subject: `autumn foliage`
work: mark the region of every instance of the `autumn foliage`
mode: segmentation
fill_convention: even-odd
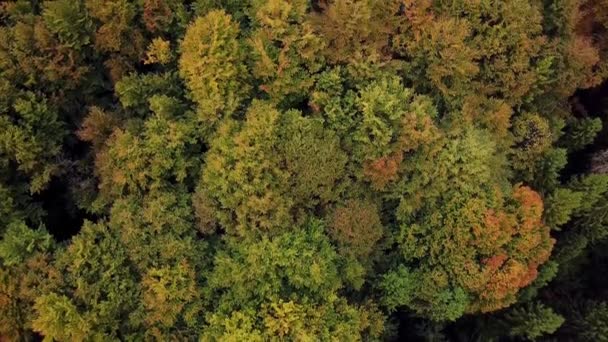
[[[13,0],[0,3],[0,341],[149,341],[249,341],[512,340],[530,339],[603,341],[607,326],[608,192],[605,111],[608,70],[608,1],[593,0],[530,1],[430,0]]]

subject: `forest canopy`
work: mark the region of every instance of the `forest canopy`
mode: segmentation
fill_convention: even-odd
[[[0,341],[176,341],[373,341],[388,340],[455,341],[544,340],[608,341],[608,130],[608,0],[19,0],[0,3]]]

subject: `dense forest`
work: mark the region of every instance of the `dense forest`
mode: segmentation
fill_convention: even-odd
[[[20,0],[0,2],[0,341],[151,341],[379,341],[608,341],[608,81],[608,0]]]

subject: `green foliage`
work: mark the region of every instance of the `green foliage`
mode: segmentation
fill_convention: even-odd
[[[383,232],[383,228],[377,206],[372,203],[362,201],[350,200],[342,207],[338,207],[332,215],[331,225],[329,229],[330,236],[336,241],[342,253],[347,254],[351,254],[359,258],[364,259],[370,256],[374,251],[375,245],[382,236]]]
[[[361,121],[354,136],[355,141],[361,144],[361,151],[358,153],[364,158],[374,159],[387,155],[391,150],[391,143],[397,140],[400,132],[399,128],[403,115],[407,113],[412,96],[411,90],[404,88],[396,77],[391,79],[378,81],[361,90],[360,94],[356,102],[358,108],[361,112]]]
[[[304,0],[254,0],[249,15],[253,26],[247,41],[251,52],[251,72],[260,90],[268,95],[274,102],[287,106],[296,104],[306,99],[306,93],[314,83],[314,74],[320,71],[325,63],[322,54],[323,42],[321,37],[315,33],[310,23],[304,20],[308,3]]]
[[[536,267],[548,259],[554,240],[550,238],[548,227],[544,226],[541,219],[543,209],[541,197],[528,187],[516,187],[512,190],[504,189],[504,175],[499,174],[496,151],[480,131],[469,131],[463,136],[448,142],[434,155],[413,156],[411,163],[407,158],[403,165],[412,165],[414,169],[406,171],[407,178],[400,185],[400,202],[397,212],[397,218],[401,224],[397,239],[404,263],[416,266],[411,271],[420,279],[414,293],[414,298],[408,306],[421,314],[437,320],[454,320],[465,312],[486,312],[505,307],[515,302],[518,290],[530,284],[536,276]]]
[[[120,120],[116,114],[106,111],[98,107],[93,107],[89,109],[89,113],[84,119],[79,129],[76,133],[80,140],[88,142],[92,144],[94,150],[99,151],[103,146],[106,141],[111,135],[114,129],[120,124]]]
[[[6,187],[0,183],[0,233],[4,233],[9,224],[13,222],[18,220],[22,215],[16,207],[15,199],[14,199],[10,189]]]
[[[592,302],[588,304],[588,309],[581,318],[576,323],[580,332],[582,339],[586,341],[594,341],[603,342],[608,340],[608,304],[605,302]]]
[[[393,48],[398,54],[410,57],[410,61],[406,64],[407,78],[421,81],[420,88],[430,88],[441,94],[449,101],[470,94],[474,86],[474,78],[480,71],[476,61],[479,57],[479,52],[468,41],[472,33],[471,25],[464,19],[441,17],[436,20],[426,22],[425,17],[430,16],[422,5],[420,9],[412,8],[412,16],[416,17],[420,16],[419,22],[410,26],[394,39]]]
[[[447,101],[469,94],[479,93],[491,97],[498,97],[507,100],[509,104],[520,103],[534,95],[550,75],[549,71],[550,59],[543,50],[547,48],[547,39],[542,34],[542,16],[539,6],[527,0],[491,3],[487,2],[458,0],[460,1],[440,1],[436,3],[428,1],[411,1],[403,10],[407,20],[399,25],[398,33],[393,40],[393,49],[405,59],[405,77],[421,85],[419,90],[438,93]]]
[[[565,146],[574,151],[579,150],[592,143],[598,133],[602,128],[602,121],[598,118],[584,118],[575,120],[569,125],[568,130],[564,138],[563,138]]]
[[[183,317],[186,323],[196,323],[196,315],[200,314],[200,309],[195,301],[198,295],[194,270],[184,261],[175,266],[165,266],[161,268],[150,268],[142,278],[143,303],[146,313],[145,323],[150,326],[157,324],[169,329],[176,326],[179,318]]]
[[[150,190],[160,188],[172,181],[183,182],[189,177],[195,168],[195,161],[191,159],[192,154],[196,153],[196,149],[192,147],[196,142],[194,134],[196,127],[192,127],[189,121],[183,120],[173,120],[159,115],[155,115],[144,123],[143,128],[126,129],[116,128],[106,142],[104,148],[96,155],[96,165],[100,180],[99,189],[103,200],[116,198],[124,194],[136,194]]]
[[[544,215],[546,224],[554,229],[558,229],[562,225],[568,222],[573,214],[581,205],[584,193],[575,191],[565,188],[559,188],[554,191],[554,193],[549,196],[546,201],[546,209]]]
[[[541,158],[541,159],[530,165],[528,171],[524,171],[522,176],[525,180],[529,180],[537,189],[542,190],[546,193],[549,193],[557,188],[560,184],[560,173],[567,163],[567,150],[562,148],[550,148]]]
[[[2,164],[13,162],[17,164],[17,169],[29,177],[29,185],[31,193],[37,193],[44,189],[53,175],[57,173],[59,168],[59,160],[63,139],[66,132],[55,108],[43,98],[38,98],[32,93],[27,93],[22,97],[15,100],[12,113],[1,113],[0,118],[0,156]]]
[[[60,96],[76,90],[82,83],[85,77],[92,67],[86,64],[85,56],[77,50],[59,41],[56,35],[50,31],[42,17],[35,17],[30,14],[17,14],[15,21],[1,28],[0,41],[0,66],[3,82],[9,81],[13,92],[8,94],[7,99],[13,98],[18,94],[16,89],[28,90],[33,91],[37,90],[57,97],[57,99],[66,100]],[[65,33],[64,27],[53,27]],[[61,13],[51,13],[53,17],[57,15],[61,17]],[[57,3],[60,7],[67,2]]]
[[[555,312],[549,307],[544,306],[542,303],[534,302],[521,307],[514,308],[505,314],[505,319],[508,326],[510,336],[520,336],[528,339],[533,340],[546,334],[550,334],[557,330],[564,322],[564,318]]]
[[[198,16],[204,16],[209,12],[213,10],[221,9],[233,17],[236,21],[240,22],[244,22],[246,20],[246,16],[251,5],[251,1],[229,0],[197,0],[192,3],[194,14]]]
[[[345,169],[348,158],[344,151],[340,148],[339,139],[333,131],[324,128],[323,121],[304,117],[297,111],[289,111],[283,115],[279,140],[278,151],[284,161],[286,170],[290,176],[290,193],[298,206],[309,208],[319,204],[324,205],[336,201],[346,184]]]
[[[184,191],[163,191],[152,191],[142,197],[138,196],[129,196],[115,201],[110,211],[110,227],[118,232],[120,241],[125,246],[129,260],[141,278],[138,306],[133,314],[134,320],[145,327],[143,336],[147,338],[165,339],[180,338],[197,334],[203,318],[202,313],[201,291],[199,281],[203,276],[200,272],[208,266],[208,252],[205,244],[196,240],[196,230],[193,223],[194,219],[190,203],[190,196]],[[142,336],[142,331],[134,330],[136,336]]]
[[[112,0],[108,1],[94,0],[85,0],[85,6],[89,14],[94,21],[96,28],[94,35],[94,41],[95,49],[101,53],[117,53],[119,55],[109,59],[110,63],[106,62],[106,66],[110,66],[110,72],[114,80],[120,79],[120,74],[119,69],[112,70],[112,67],[116,68],[118,63],[122,64],[122,68],[129,68],[129,63],[134,59],[138,59],[144,47],[144,40],[143,33],[136,23],[135,20],[138,13],[137,6],[134,2],[127,0]]]
[[[573,190],[581,192],[584,199],[579,207],[574,212],[574,226],[581,230],[584,237],[591,242],[596,242],[601,240],[608,236],[606,228],[607,223],[603,214],[605,209],[608,204],[608,200],[606,196],[608,193],[608,175],[604,174],[592,174],[587,176],[577,178],[570,182],[569,187]]]
[[[169,63],[173,58],[173,54],[171,50],[170,42],[166,41],[161,38],[155,38],[150,44],[146,52],[146,59],[144,60],[144,64],[155,64],[153,63],[165,64]]]
[[[35,316],[34,303],[40,296],[46,294],[54,287],[50,286],[61,277],[51,264],[51,258],[54,251],[54,244],[51,237],[42,230],[32,231],[22,223],[17,222],[12,224],[0,244],[0,260],[2,264],[0,268],[0,335],[7,337],[9,341],[18,341],[32,338],[32,323]]]
[[[123,108],[134,114],[144,116],[150,112],[150,102],[152,97],[159,95],[163,95],[173,97],[177,97],[181,95],[183,91],[180,86],[179,79],[175,73],[164,73],[160,74],[142,74],[144,75],[133,74],[124,77],[116,83],[115,88],[117,96]]]
[[[22,263],[29,257],[36,253],[40,252],[44,253],[52,249],[54,241],[47,231],[43,228],[36,230],[30,229],[24,222],[15,222],[9,225],[0,242],[0,259],[4,266],[10,266]]]
[[[383,295],[382,300],[383,305],[390,311],[392,311],[399,307],[406,306],[410,304],[414,298],[414,292],[416,288],[417,282],[416,276],[401,264],[396,270],[391,271],[384,275],[382,280],[379,285]]]
[[[241,126],[238,122],[231,120],[224,121],[218,129],[217,136],[211,143],[211,148],[205,158],[205,166],[202,172],[201,185],[214,204],[219,222],[231,233],[244,234],[248,231],[257,231],[270,232],[287,228],[293,223],[289,213],[293,201],[287,196],[289,175],[285,170],[280,168],[279,157],[275,152],[275,147],[278,143],[279,117],[280,113],[269,104],[262,102],[254,102],[248,110],[245,123]]]
[[[130,259],[139,269],[143,270],[166,263],[171,264],[192,258],[195,251],[192,240],[196,231],[192,225],[193,219],[188,195],[180,191],[171,192],[165,191],[154,191],[144,196],[130,196],[115,201],[110,211],[111,215],[110,225],[120,232],[121,240],[127,247]]]
[[[324,205],[336,201],[343,185],[343,171],[347,158],[339,146],[338,139],[332,131],[323,128],[322,121],[304,117],[297,111],[281,113],[269,103],[256,101],[249,107],[244,124],[228,119],[219,127],[206,158],[199,187],[215,208],[218,221],[231,233],[244,234],[248,231],[272,232],[288,228],[299,217],[291,215],[293,210],[310,208],[320,204]]]
[[[520,292],[519,299],[520,302],[525,302],[531,300],[537,296],[540,289],[548,285],[550,281],[554,279],[557,275],[559,270],[559,265],[555,260],[550,260],[542,265],[539,270],[538,275],[531,285],[527,287]]]
[[[181,55],[179,63],[180,76],[184,79],[191,93],[193,100],[198,103],[198,117],[210,127],[223,116],[232,114],[238,107],[247,92],[246,77],[246,71],[243,64],[243,53],[238,40],[239,30],[238,26],[224,11],[214,10],[201,17],[197,18],[188,28],[181,46]]]
[[[83,3],[79,1],[59,0],[49,1],[44,3],[43,18],[49,29],[58,36],[60,41],[64,44],[78,50],[91,42],[92,22],[85,10]]]
[[[227,248],[216,254],[214,270],[207,281],[217,303],[215,312],[207,316],[209,328],[202,333],[202,340],[246,338],[251,339],[284,338],[325,339],[332,337],[340,339],[358,339],[374,318],[372,309],[349,304],[337,294],[342,285],[338,269],[338,256],[323,233],[323,227],[316,221],[297,231],[284,233],[272,238],[263,237],[260,241],[231,238],[227,241]],[[367,314],[368,323],[364,318]]]
[[[36,306],[39,316],[33,321],[33,328],[37,331],[44,334],[46,339],[51,340],[84,340],[91,332],[91,328],[86,320],[78,311],[77,307],[72,303],[68,297],[59,295],[54,293],[50,293],[37,299]]]
[[[377,62],[388,59],[387,49],[389,44],[390,26],[393,14],[397,13],[399,6],[398,1],[386,1],[386,4],[377,4],[372,1],[337,0],[322,4],[322,13],[313,13],[312,20],[315,29],[325,42],[323,53],[331,64],[346,63]]]
[[[543,158],[545,152],[550,148],[552,140],[549,123],[546,119],[536,114],[527,114],[515,118],[513,125],[513,132],[515,139],[515,145],[513,149],[512,163],[514,169],[529,173],[533,172],[532,168],[537,162]]]
[[[36,316],[33,322],[34,330],[50,338],[59,339],[82,339],[86,337],[101,339],[115,338],[128,330],[131,324],[127,317],[135,307],[138,292],[136,280],[128,259],[125,247],[118,240],[114,233],[103,223],[94,224],[86,221],[81,231],[66,248],[57,255],[56,266],[59,272],[63,274],[63,280],[56,285],[55,289],[37,299],[35,307]]]
[[[313,223],[308,227],[292,232],[283,233],[272,239],[264,237],[259,241],[251,241],[247,243],[238,243],[237,238],[233,238],[228,241],[228,249],[215,256],[215,270],[209,278],[209,284],[211,288],[223,293],[220,298],[220,308],[228,306],[250,303],[257,303],[261,300],[273,300],[289,294],[289,288],[299,288],[297,296],[314,300],[326,300],[341,287],[341,283],[336,263],[338,256],[331,246],[328,239],[323,233],[323,227],[317,223]]]

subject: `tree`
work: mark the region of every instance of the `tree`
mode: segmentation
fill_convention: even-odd
[[[88,15],[82,2],[61,0],[48,1],[43,4],[44,8],[42,16],[47,27],[55,34],[59,37],[60,42],[77,50],[83,48],[83,46],[90,44],[92,31],[92,23],[91,19]]]
[[[185,260],[175,266],[167,266],[150,268],[144,275],[142,280],[143,304],[146,313],[145,322],[148,327],[153,328],[147,333],[160,339],[165,336],[161,333],[160,329],[172,330],[180,330],[175,328],[182,320],[193,329],[198,324],[196,316],[201,314],[201,307],[197,300],[200,295],[196,280],[194,269]],[[181,335],[188,336],[182,332]],[[178,332],[175,336],[180,336]]]
[[[179,62],[179,68],[180,76],[184,79],[193,99],[198,105],[198,113],[200,120],[211,128],[221,117],[231,115],[239,106],[243,98],[247,94],[246,71],[243,62],[244,55],[238,39],[239,33],[238,26],[225,11],[215,10],[195,20],[188,28],[181,44],[182,53]]]
[[[52,249],[54,246],[54,242],[52,238],[44,228],[37,230],[31,230],[24,222],[15,221],[9,225],[0,242],[0,257],[4,266],[11,266],[20,264],[36,253],[42,253]]]
[[[278,229],[286,229],[293,223],[289,212],[293,202],[287,195],[289,175],[286,171],[280,168],[279,159],[276,153],[280,112],[267,103],[253,102],[247,112],[245,124],[241,125],[234,120],[226,120],[218,129],[216,138],[212,141],[210,150],[206,156],[200,186],[213,202],[218,220],[229,233],[242,235],[249,231],[271,232]]]
[[[606,328],[606,323],[608,320],[608,305],[604,302],[592,302],[587,304],[587,309],[582,317],[576,323],[578,327],[580,334],[579,336],[586,341],[606,341],[608,332]]]
[[[197,238],[197,230],[195,226],[190,196],[184,189],[166,188],[151,191],[142,196],[136,195],[128,196],[115,200],[110,211],[109,226],[116,231],[121,243],[125,246],[129,260],[138,275],[138,305],[134,310],[131,317],[143,329],[133,330],[134,336],[159,339],[188,338],[195,336],[202,325],[202,293],[201,286],[210,267],[211,257],[206,243]]]
[[[145,117],[149,116],[151,110],[150,105],[151,97],[163,95],[178,99],[181,99],[184,92],[180,85],[180,81],[177,74],[169,72],[170,73],[150,74],[131,74],[120,79],[115,86],[115,92],[122,106],[132,116],[136,116]]]
[[[95,0],[85,0],[86,9],[93,20],[95,31],[93,40],[95,49],[98,53],[107,56],[104,64],[112,81],[116,82],[133,70],[135,63],[139,62],[142,58],[147,44],[142,28],[137,25],[136,19],[139,13],[137,4],[130,0],[113,0],[109,1]]]
[[[105,143],[104,148],[97,153],[95,162],[98,175],[101,204],[110,199],[114,199],[122,195],[142,193],[152,189],[157,189],[171,181],[183,182],[195,171],[195,165],[190,154],[196,152],[195,127],[189,124],[189,120],[172,120],[166,117],[157,115],[143,123],[143,128],[115,128],[112,134]]]
[[[525,168],[534,165],[537,160],[542,157],[544,152],[550,147],[552,140],[548,121],[540,116],[535,114],[525,114],[514,119],[513,132],[515,139],[514,153],[512,158],[513,167],[517,170],[525,170]]]
[[[331,218],[329,229],[330,236],[336,241],[342,253],[351,254],[363,260],[370,256],[374,250],[375,245],[382,236],[383,232],[383,227],[378,213],[378,209],[376,205],[367,201],[348,200],[343,207],[338,207],[334,212]]]
[[[289,191],[297,207],[302,208],[325,207],[337,201],[348,185],[345,169],[348,159],[347,155],[342,149],[339,142],[339,138],[334,131],[325,128],[322,120],[303,117],[298,111],[289,111],[283,115],[279,135],[278,151],[283,161],[286,170],[290,176],[289,185]]]
[[[399,5],[397,1],[386,1],[386,5],[369,1],[337,0],[325,3],[320,1],[320,8],[318,12],[312,12],[311,21],[319,35],[325,41],[323,53],[331,64],[359,63],[368,61],[375,62],[381,62],[390,58],[388,51],[389,37],[393,29],[391,20],[398,11]]]
[[[170,42],[162,39],[163,38],[154,38],[148,46],[146,53],[146,57],[143,64],[152,64],[156,63],[163,64],[168,64],[173,58],[173,54],[171,50]]]
[[[608,249],[608,181],[602,108],[606,103],[604,80],[608,75],[608,0],[382,0],[75,0],[0,0],[0,340],[191,340],[214,341],[455,339],[460,340],[602,340],[604,336]]]
[[[546,224],[554,229],[558,229],[562,225],[568,222],[573,214],[580,206],[584,195],[582,192],[578,192],[565,188],[559,188],[551,195],[546,199],[547,207],[544,214]]]
[[[319,222],[310,222],[306,227],[271,237],[256,239],[229,238],[225,249],[219,251],[215,258],[215,267],[208,280],[216,310],[207,315],[208,326],[202,333],[202,340],[246,338],[251,339],[297,338],[308,339],[323,339],[333,337],[342,339],[357,340],[367,333],[376,338],[381,331],[381,315],[372,307],[359,306],[349,303],[337,293],[343,284],[338,271],[338,256],[327,239]],[[371,329],[379,323],[380,331]]]
[[[63,276],[62,281],[36,299],[34,308],[36,312],[32,324],[34,330],[50,338],[58,339],[115,338],[126,334],[136,327],[127,317],[137,306],[137,295],[139,291],[134,273],[127,256],[125,248],[106,224],[85,222],[81,232],[73,239],[69,245],[56,256],[55,266]]]
[[[436,139],[439,134],[434,122],[437,113],[429,98],[422,96],[415,96],[411,89],[405,88],[399,78],[382,73],[378,76],[378,80],[371,81],[355,91],[347,89],[346,81],[341,74],[341,69],[335,69],[320,76],[316,91],[312,94],[312,106],[318,110],[325,121],[328,128],[334,130],[340,138],[342,147],[353,155],[351,167],[362,170],[356,174],[371,182],[373,188],[380,190],[398,178],[399,166],[406,153],[411,153],[419,147]]]
[[[82,340],[94,333],[91,329],[89,322],[79,313],[77,307],[72,303],[68,297],[53,293],[43,296],[37,299],[36,304],[38,315],[32,326],[36,331],[42,333],[48,338],[62,340]]]
[[[0,241],[0,335],[11,341],[18,341],[27,339],[32,337],[32,321],[35,316],[34,305],[37,297],[49,290],[62,276],[52,265],[52,253],[56,246],[51,236],[43,229],[33,230],[29,228],[22,222],[14,221],[7,230]]]
[[[431,90],[442,95],[449,102],[460,100],[474,88],[474,78],[481,71],[478,62],[480,52],[473,47],[470,43],[472,32],[471,24],[465,19],[446,16],[434,17],[429,1],[412,2],[405,10],[405,17],[410,19],[401,24],[402,28],[399,33],[394,36],[391,46],[394,51],[410,60],[405,66],[406,75],[420,85],[419,90]]]
[[[0,158],[5,159],[1,162],[6,165],[11,162],[16,163],[16,169],[26,175],[29,179],[30,193],[40,192],[48,183],[53,175],[59,172],[62,141],[66,133],[63,125],[55,108],[44,98],[37,97],[34,93],[26,93],[21,97],[16,99],[11,112],[0,114]]]
[[[568,127],[565,137],[563,138],[565,147],[566,145],[571,150],[579,150],[592,143],[598,133],[602,128],[602,121],[598,118],[590,118],[577,119],[573,119],[571,124]]]
[[[574,226],[582,230],[581,234],[591,242],[599,241],[607,236],[605,218],[603,211],[608,202],[606,198],[608,191],[608,177],[603,174],[592,174],[585,177],[574,178],[568,186],[575,191],[580,191],[583,195],[584,200],[581,204],[574,212]]]
[[[473,131],[456,140],[452,140],[432,158],[425,161],[434,165],[425,185],[413,183],[408,179],[425,179],[419,175],[406,178],[398,190],[402,195],[396,214],[401,225],[397,237],[404,265],[417,265],[408,271],[421,284],[409,295],[398,295],[408,300],[400,304],[409,306],[420,314],[436,320],[454,320],[466,312],[489,312],[505,307],[515,302],[517,292],[535,279],[538,267],[548,259],[554,242],[549,235],[549,228],[542,224],[543,203],[539,195],[528,187],[516,186],[510,191],[501,186],[502,175],[496,174],[495,149],[477,132]],[[421,168],[421,172],[429,173],[423,160],[413,159],[409,165]],[[389,303],[395,303],[395,299],[386,298]],[[431,157],[425,153],[424,158]]]
[[[547,307],[541,303],[535,302],[524,306],[511,309],[504,315],[510,336],[521,336],[531,340],[535,339],[546,334],[550,334],[556,331],[564,322],[564,318],[556,313],[549,307]]]
[[[534,96],[547,82],[551,70],[552,58],[546,51],[548,47],[547,38],[542,35],[542,16],[540,7],[527,0],[519,0],[508,2],[498,2],[493,5],[480,2],[458,1],[441,1],[436,3],[429,1],[408,1],[400,13],[405,19],[393,41],[393,49],[407,61],[405,77],[412,77],[412,81],[422,85],[417,91],[430,91],[441,96],[441,100],[458,105],[464,95],[476,93],[506,100],[509,105],[520,103]]]
[[[304,117],[297,111],[281,113],[268,102],[254,101],[248,109],[245,122],[241,124],[234,120],[226,120],[219,128],[206,157],[198,192],[215,208],[218,221],[229,233],[242,235],[250,231],[273,233],[280,229],[288,229],[298,217],[296,210],[302,210],[333,203],[339,198],[346,156],[339,146],[337,138],[331,130],[325,130],[321,121]]]
[[[98,107],[93,107],[89,109],[89,113],[83,121],[80,128],[76,133],[81,140],[91,143],[94,150],[98,151],[102,149],[104,144],[112,134],[114,129],[120,125],[120,118],[115,114],[104,110]]]
[[[85,56],[79,52],[79,48],[86,44],[86,39],[87,22],[86,15],[77,14],[73,16],[69,11],[74,10],[78,6],[66,1],[48,3],[44,16],[34,16],[31,8],[23,9],[23,13],[12,13],[11,24],[2,27],[2,32],[0,40],[0,55],[3,59],[0,63],[0,69],[3,73],[2,79],[11,83],[14,89],[8,98],[12,98],[19,93],[15,90],[20,88],[24,90],[39,91],[60,102],[65,99],[60,98],[63,94],[76,90],[83,82],[88,73],[93,68],[86,64]],[[83,29],[80,33],[72,32]]]
[[[267,94],[273,102],[288,108],[305,100],[307,91],[311,88],[314,82],[314,74],[320,71],[324,64],[324,60],[321,53],[323,45],[321,37],[315,33],[310,23],[306,21],[307,0],[270,0],[268,1],[253,1],[249,14],[253,29],[250,33],[247,41],[252,53],[252,62],[250,68],[259,90]]]

